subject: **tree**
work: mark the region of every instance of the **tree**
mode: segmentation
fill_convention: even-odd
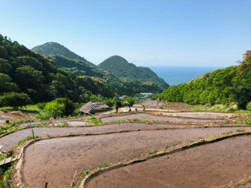
[[[131,111],[131,107],[132,107],[136,100],[136,99],[129,97],[125,100],[128,102],[129,110],[130,111]]]
[[[19,107],[25,106],[29,104],[32,104],[32,102],[29,96],[25,93],[17,93],[14,92],[10,93],[6,93],[2,96],[0,96],[0,103],[4,106],[8,106],[13,107],[14,110],[18,110]]]
[[[121,101],[120,100],[116,100],[116,112],[118,112],[118,110],[122,105]]]
[[[12,68],[10,63],[6,60],[2,58],[0,58],[0,72],[3,73],[7,73],[8,74],[10,72],[11,68]]]
[[[8,75],[6,74],[0,73],[0,94],[2,94],[6,92],[16,91],[16,92],[20,91],[19,87],[15,84],[17,83],[12,82],[12,78]]]
[[[246,109],[247,104],[251,101],[251,82],[250,78],[251,72],[251,52],[247,57],[237,68],[237,74],[235,78],[233,78],[233,85],[235,89],[235,92],[233,93],[233,97],[237,103],[239,109],[247,110]]]

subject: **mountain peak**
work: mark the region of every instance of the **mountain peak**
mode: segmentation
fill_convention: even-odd
[[[55,55],[60,55],[66,57],[70,59],[77,59],[81,61],[87,61],[86,59],[80,56],[69,50],[69,49],[62,45],[56,42],[48,42],[41,45],[39,45],[31,49],[31,50],[40,54],[41,55],[49,55],[51,54],[57,56]]]
[[[138,67],[134,64],[133,63],[129,63],[126,59],[120,56],[116,55],[115,55],[106,59],[101,63],[97,66],[104,69],[118,77],[127,77],[131,79],[136,80],[138,79],[145,82],[152,81],[156,84],[160,85],[164,90],[170,86],[162,79],[157,76],[151,69],[143,67]]]

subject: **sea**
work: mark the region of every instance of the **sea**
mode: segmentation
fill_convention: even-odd
[[[219,69],[226,68],[224,67],[203,67],[185,66],[148,66],[148,68],[149,68],[154,72],[161,78],[165,80],[167,84],[171,85],[169,86],[177,85],[182,83],[186,83],[186,82],[194,79],[199,76],[203,75],[209,72],[214,70]]]

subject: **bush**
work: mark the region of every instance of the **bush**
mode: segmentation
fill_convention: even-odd
[[[45,106],[44,111],[51,116],[55,117],[59,116],[64,117],[62,116],[67,116],[71,115],[74,111],[75,110],[74,103],[71,101],[67,99],[63,98],[59,98],[54,100],[50,102],[48,102]]]
[[[112,99],[109,99],[102,101],[110,107],[112,107],[115,103],[116,102]]]
[[[122,101],[121,106],[122,104],[122,107],[128,106],[129,105],[127,101]]]
[[[128,106],[131,107],[132,107],[136,100],[136,99],[130,97],[125,100],[128,102]]]
[[[11,93],[7,93],[2,96],[0,96],[0,103],[4,106],[8,106],[12,107],[16,110],[20,107],[28,105],[28,104],[32,104],[32,102],[29,96],[25,93],[17,93],[13,92]]]
[[[51,116],[52,115],[42,112],[33,116],[37,119],[44,120],[48,120]]]
[[[46,103],[42,102],[44,103],[39,103],[35,105],[41,110],[43,110],[45,107]]]

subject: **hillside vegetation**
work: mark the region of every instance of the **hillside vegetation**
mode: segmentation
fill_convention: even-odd
[[[158,77],[156,73],[155,73],[150,69],[146,67],[138,67],[132,63],[130,63],[125,59],[124,58],[117,55],[108,58],[97,66],[113,74],[118,77],[126,77],[133,80],[140,80],[138,81],[153,83],[160,86],[162,90],[163,89],[167,89],[169,86],[163,79]]]
[[[138,72],[138,69],[144,69],[148,70],[148,68],[138,67],[134,65],[135,69],[129,69],[136,77],[129,78],[131,77],[129,75],[119,74],[116,75],[107,70],[93,64],[81,57],[72,52],[65,47],[55,42],[51,42],[32,48],[32,51],[37,52],[45,58],[55,63],[59,69],[70,74],[74,74],[80,78],[95,80],[93,81],[104,84],[108,88],[119,95],[125,95],[132,96],[140,92],[144,92],[159,93],[170,86],[162,79],[157,76],[150,68],[148,72]],[[91,90],[95,94],[99,93],[103,95],[99,90],[95,91],[89,88],[90,84],[84,87],[88,90]],[[127,61],[118,65],[121,67],[126,69],[129,67],[124,67]],[[121,57],[112,63],[118,62],[123,57]],[[141,80],[145,75],[146,79]],[[74,57],[76,59],[70,59]]]
[[[154,95],[153,98],[158,99],[169,101],[178,102],[183,102],[191,104],[208,104],[212,105],[217,104],[229,105],[233,102],[237,104],[239,109],[246,109],[247,104],[251,101],[251,79],[250,81],[251,73],[251,54],[238,66],[232,66],[222,69],[215,70],[186,83],[173,86],[170,87],[166,90],[159,94]]]
[[[66,50],[64,54],[76,59],[70,59],[61,54],[57,55],[51,54],[43,56],[26,48],[25,46],[21,45],[16,41],[13,42],[0,34],[0,105],[2,106],[7,105],[6,100],[9,104],[13,104],[19,101],[20,105],[16,104],[16,106],[33,103],[48,102],[58,98],[67,97],[74,102],[87,102],[90,100],[103,100],[107,98],[112,98],[116,95],[126,95],[131,96],[141,92],[149,92],[156,93],[164,91],[160,86],[153,83],[144,82],[121,77],[119,78],[100,68],[71,52]],[[65,47],[58,45],[54,46],[51,44],[55,51],[54,52],[57,53],[57,47],[65,50]],[[47,49],[46,53],[50,53],[53,52]],[[41,50],[38,46],[36,50]]]
[[[49,59],[29,50],[24,46],[17,43],[19,42],[9,40],[1,35],[0,36],[0,96],[10,92],[27,93],[33,103],[52,101],[57,98],[68,96],[68,98],[75,102],[81,102],[88,101],[90,97],[94,98],[93,92],[101,95],[104,97],[112,97],[115,95],[113,91],[104,84],[95,81],[91,79],[87,80],[80,78],[73,74],[70,74],[58,68],[53,59]],[[89,88],[90,90],[86,89],[85,87]]]

